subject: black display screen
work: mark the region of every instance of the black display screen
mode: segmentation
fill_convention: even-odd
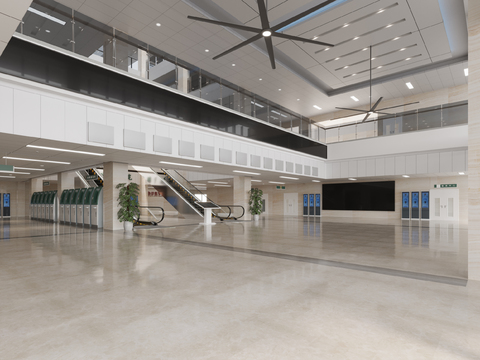
[[[395,181],[385,181],[383,182],[372,182],[356,183],[358,182],[335,184],[323,184],[323,210],[347,210],[370,211],[395,211]]]

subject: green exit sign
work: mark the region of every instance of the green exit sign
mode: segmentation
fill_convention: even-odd
[[[285,186],[276,186],[276,189],[279,190],[285,190]]]
[[[0,171],[5,172],[14,172],[14,167],[11,165],[0,165]]]
[[[439,185],[435,185],[436,188],[456,188],[457,186],[457,184],[441,184]]]

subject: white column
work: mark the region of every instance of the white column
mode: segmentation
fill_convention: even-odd
[[[119,230],[123,229],[123,224],[118,220],[117,213],[119,209],[118,202],[118,194],[119,192],[116,188],[117,184],[122,183],[128,183],[128,165],[126,164],[108,162],[110,163],[104,163],[104,171],[103,206],[104,230]]]
[[[177,89],[183,92],[184,93],[188,93],[188,82],[190,75],[190,74],[189,70],[179,66],[177,66],[178,81],[178,85]]]
[[[234,176],[233,187],[233,205],[242,205],[245,209],[245,215],[243,219],[247,220],[251,220],[251,215],[249,211],[249,207],[248,203],[249,199],[249,192],[251,188],[251,177]]]
[[[58,184],[57,189],[58,189],[57,193],[59,198],[64,190],[73,189],[75,188],[75,179],[76,175],[75,172],[65,172],[63,173],[59,173],[57,174],[58,180]]]
[[[468,6],[468,59],[469,57],[468,66],[469,70],[468,83],[468,154],[468,221],[468,278],[472,280],[480,280],[480,1],[469,1]]]

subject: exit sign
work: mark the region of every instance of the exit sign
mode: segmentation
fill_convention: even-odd
[[[285,186],[276,186],[276,189],[279,190],[285,190]]]
[[[14,172],[14,167],[11,165],[0,165],[0,171],[5,172]]]
[[[435,187],[438,188],[456,188],[457,186],[457,184],[436,184]]]

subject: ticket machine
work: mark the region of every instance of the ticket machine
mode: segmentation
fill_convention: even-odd
[[[58,219],[59,223],[64,223],[65,221],[65,203],[68,193],[69,190],[64,190],[61,195],[59,203],[59,212]]]
[[[37,192],[34,192],[31,197],[30,208],[30,215],[31,219],[35,219],[35,213],[34,213],[36,197],[37,197]]]
[[[91,208],[90,210],[91,204],[92,196],[94,192],[94,188],[87,188],[85,194],[83,210],[83,217],[84,215],[83,222],[84,226],[86,226],[90,227],[91,225]]]
[[[86,191],[87,190],[86,188],[82,188],[79,193],[76,204],[76,225],[79,226],[83,226],[83,219],[84,215],[83,213],[84,207],[84,203]]]
[[[5,218],[9,218],[11,217],[10,206],[10,193],[4,193],[3,196],[3,202],[2,200],[3,206],[2,213],[4,220]]]
[[[37,219],[39,218],[38,213],[38,207],[40,198],[40,194],[41,193],[37,192],[35,193],[34,194],[33,211],[33,219]]]
[[[74,191],[75,190],[71,189],[69,190],[65,200],[64,210],[65,218],[65,224],[70,224],[71,218],[71,200],[74,194]]]
[[[91,219],[91,228],[103,228],[103,186],[95,188],[93,193],[90,207]]]
[[[80,191],[80,189],[75,189],[71,199],[70,206],[71,204],[70,211],[70,221],[71,225],[76,225],[77,217],[76,218],[77,203]]]
[[[58,214],[57,210],[58,204],[57,192],[56,190],[50,192],[49,200],[48,204],[49,214],[49,221],[52,222],[57,222],[58,220]]]
[[[45,205],[47,193],[45,192],[41,192],[39,206],[38,211],[39,209],[39,219],[41,220],[45,220]]]

